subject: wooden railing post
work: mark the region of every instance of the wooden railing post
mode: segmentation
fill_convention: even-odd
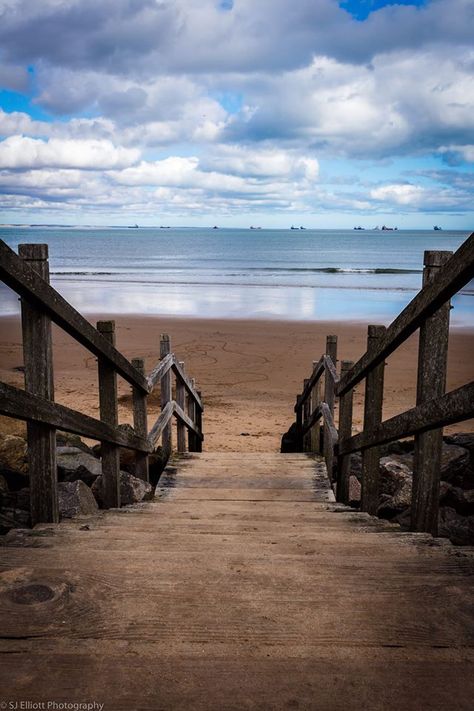
[[[137,435],[146,438],[148,433],[147,416],[147,396],[140,390],[136,387],[132,387],[133,409],[133,416],[134,428]],[[135,475],[139,478],[147,482],[149,481],[149,460],[147,452],[135,452]],[[143,358],[132,359],[132,364],[140,373],[145,374]]]
[[[202,434],[202,416],[203,412],[201,408],[196,404],[196,418],[195,422],[201,434]],[[197,438],[197,452],[202,452],[202,439]],[[197,391],[199,398],[202,402],[202,391]]]
[[[103,478],[103,504],[105,508],[115,508],[120,507],[120,469],[119,446],[102,441],[101,446],[102,474]],[[100,417],[102,421],[116,427],[118,422],[117,377],[116,370],[104,360],[99,357],[98,362],[99,384],[99,395]],[[115,321],[97,321],[97,329],[109,343],[115,346]]]
[[[350,389],[339,398],[339,440],[341,441],[352,436],[353,400],[353,389]],[[351,455],[338,455],[337,468],[337,487],[336,498],[338,502],[349,503],[349,490]],[[350,371],[353,366],[353,362],[344,360],[341,363],[341,369],[340,373],[341,379]]]
[[[165,407],[172,399],[172,391],[171,372],[170,370],[161,378],[160,385],[160,402],[162,412]],[[162,437],[162,443],[163,451],[166,457],[171,454],[172,446],[172,427],[171,422],[164,429]],[[160,361],[171,352],[171,347],[169,335],[165,334],[162,334],[160,340]]]
[[[380,482],[379,465],[380,455],[378,446],[365,449],[362,454],[361,510],[375,516],[378,507]],[[371,432],[382,420],[384,377],[385,362],[382,362],[368,373],[366,378],[364,412],[364,431]],[[381,325],[368,325],[367,353],[371,354],[376,350],[379,340],[386,333],[386,327]]]
[[[328,406],[331,413],[334,417],[334,411],[335,391],[334,382],[331,376],[325,368],[324,381],[324,401]],[[328,335],[326,338],[326,355],[330,357],[335,369],[337,366],[337,335]],[[322,428],[322,438],[323,442],[322,449],[323,453],[327,451],[326,432],[324,426]]]
[[[186,426],[178,419],[177,426],[177,451],[182,453],[186,451]],[[185,404],[186,392],[184,383],[178,375],[176,381],[176,401],[178,406],[185,412]],[[180,361],[179,364],[184,373],[184,362]]]
[[[196,413],[197,407],[193,397],[188,394],[188,416],[194,423],[196,419]],[[192,430],[188,430],[188,448],[190,452],[198,452],[197,443],[197,438]],[[194,390],[195,384],[195,380],[192,378],[191,383]]]
[[[422,433],[415,436],[413,487],[411,515],[411,527],[413,531],[427,532],[437,535],[438,524],[439,492],[443,428]],[[416,404],[420,405],[445,394],[448,350],[450,303],[449,300],[420,326],[418,361],[417,392]],[[451,256],[453,252],[441,251],[425,251],[424,258],[423,287],[428,284]]]
[[[28,457],[30,484],[30,505],[32,525],[42,522],[47,523],[57,523],[59,518],[57,486],[56,451],[56,429],[47,425],[27,422]],[[21,303],[25,381],[25,390],[48,400],[54,400],[51,318],[23,298]],[[19,244],[19,254],[31,268],[37,272],[49,284],[48,246],[44,244]]]
[[[321,449],[320,425],[317,421],[310,430],[310,448],[312,452],[320,453]],[[311,401],[310,410],[311,414],[319,404],[321,400],[320,393],[320,379],[311,391]],[[313,373],[318,363],[318,361],[313,361]]]
[[[305,401],[303,405],[303,413],[302,418],[303,424],[307,421],[310,415],[311,411],[311,397],[308,397]],[[306,452],[310,451],[311,443],[311,437],[310,432],[306,432],[303,437],[303,451]],[[305,390],[308,383],[310,379],[304,379],[303,384],[303,391]]]
[[[298,403],[299,396],[297,396],[296,419],[296,451],[299,452],[303,451],[303,438],[302,434],[303,420],[303,406]]]

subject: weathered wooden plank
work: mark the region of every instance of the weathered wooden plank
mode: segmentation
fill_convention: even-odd
[[[145,377],[136,371],[128,360],[114,347],[75,309],[31,267],[24,263],[22,259],[0,239],[0,279],[23,298],[27,300],[30,304],[45,311],[53,321],[96,356],[101,357],[116,369],[117,373],[130,383],[148,393],[148,384]]]
[[[176,404],[180,411],[184,412],[186,396],[186,391],[184,383],[184,379],[178,376],[176,380]],[[186,452],[186,433],[185,424],[178,417],[177,426],[177,448],[178,452]],[[184,373],[184,362],[179,363],[180,371]]]
[[[147,379],[149,390],[151,392],[164,375],[170,370],[173,364],[173,354],[170,353],[162,359],[155,367],[151,372]]]
[[[134,434],[114,427],[106,423],[78,412],[67,407],[44,399],[10,385],[0,382],[0,414],[26,421],[29,420],[48,425],[54,428],[88,437],[92,439],[119,445],[126,448],[148,452],[152,451],[147,439],[142,438]]]
[[[306,422],[302,423],[302,431],[304,435],[308,430],[314,427],[314,425],[318,422],[322,415],[322,403],[319,403],[315,408]]]
[[[197,451],[202,453],[202,445],[204,438],[202,421],[203,413],[203,407],[196,404],[196,426],[200,434],[197,441]],[[202,395],[201,391],[197,391],[199,399],[202,404]]]
[[[304,401],[302,413],[303,421],[303,428],[306,421],[307,421],[311,412],[311,396]],[[303,434],[303,451],[307,452],[310,451],[311,444],[310,433],[306,430]],[[304,379],[304,388],[306,388],[309,379]]]
[[[350,438],[352,433],[353,405],[353,390],[350,389],[340,397],[339,406],[339,439],[345,439]],[[344,455],[340,454],[337,460],[337,485],[336,498],[338,502],[349,503],[349,484],[350,478],[351,454]],[[344,377],[346,373],[350,371],[353,366],[353,361],[342,360],[341,365],[341,377]]]
[[[468,239],[464,242],[430,283],[426,285],[390,325],[387,329],[385,336],[380,340],[376,350],[370,355],[366,352],[339,384],[337,388],[337,394],[341,395],[362,380],[372,368],[385,360],[402,343],[413,333],[418,329],[425,319],[433,314],[474,277],[474,232]]]
[[[98,358],[99,398],[100,419],[115,428],[118,424],[118,408],[117,375],[115,370],[104,358]],[[119,448],[114,444],[103,442],[101,449],[103,488],[103,504],[105,508],[115,508],[120,507],[120,465]],[[97,329],[111,345],[115,347],[115,324],[113,320],[97,322]]]
[[[173,353],[173,362],[172,367],[177,377],[177,379],[181,379],[188,393],[195,401],[198,407],[202,410],[203,408],[202,400],[195,388],[192,384],[192,380],[188,377],[184,371],[180,366],[180,364],[175,355]]]
[[[299,406],[302,405],[307,398],[310,397],[312,389],[314,388],[324,372],[324,356],[322,356],[315,367],[311,376],[308,381],[306,388],[304,388],[300,396],[298,396],[294,409],[295,413],[296,413]]]
[[[56,430],[48,424],[28,421],[27,428],[30,492],[30,507],[32,523],[49,522],[57,523],[59,519],[57,484],[56,449]],[[52,345],[51,318],[36,306],[22,298],[21,308],[25,382],[25,391],[54,402],[53,360]],[[25,244],[19,246],[20,257],[30,269],[34,271],[45,283],[49,283],[48,244]]]
[[[147,414],[147,397],[139,388],[132,387],[133,412],[134,430],[139,436],[145,439],[148,433]],[[149,482],[149,465],[148,454],[143,452],[136,452],[135,457],[135,475],[145,481]],[[140,373],[144,374],[144,360],[141,358],[132,359],[132,364]]]
[[[339,382],[339,377],[337,374],[335,365],[331,357],[325,354],[324,361],[325,371],[332,380],[335,385]]]
[[[202,440],[203,436],[198,427],[184,411],[179,405],[179,404],[175,402],[173,403],[174,407],[173,412],[177,419],[181,421],[188,429],[192,431],[197,439]]]
[[[332,413],[327,403],[323,402],[321,405],[321,412],[323,419],[323,430],[324,434],[323,441],[324,456],[326,461],[327,473],[332,484],[333,477],[335,449],[338,441],[338,432],[335,426]]]
[[[411,529],[415,531],[425,531],[437,536],[438,526],[439,493],[443,430],[439,428],[415,435],[412,503],[411,512]],[[420,405],[445,394],[448,352],[450,301],[448,301],[420,326],[418,358],[417,393],[416,405]],[[451,257],[453,252],[425,251],[424,259],[423,285],[430,283]]]
[[[377,446],[364,450],[362,454],[361,510],[375,515],[377,511],[379,500],[380,477],[379,472],[380,449]],[[364,412],[364,431],[371,432],[379,425],[382,419],[384,378],[384,372],[385,364],[382,362],[371,370],[366,377]],[[385,326],[377,325],[368,325],[367,353],[371,354],[376,351],[378,344],[386,331]]]
[[[172,401],[172,386],[171,373],[169,370],[161,376],[160,383],[160,397],[161,409],[163,410],[170,401]],[[169,422],[165,427],[162,434],[162,445],[165,456],[169,456],[172,450],[172,428]],[[171,354],[171,346],[170,339],[168,334],[161,334],[160,341],[160,360]]]
[[[164,430],[169,424],[173,416],[175,404],[174,401],[169,401],[166,405],[157,419],[149,433],[148,439],[152,448],[155,448]]]
[[[342,440],[339,444],[339,452],[344,454],[351,453],[374,446],[387,443],[422,432],[460,422],[474,417],[474,381],[446,394],[441,398],[424,403],[381,423],[370,432],[362,432],[348,439]]]
[[[320,427],[316,423],[310,427],[310,432],[311,452],[320,453],[321,447]],[[320,403],[321,401],[319,382],[312,389],[310,397],[310,413],[313,413]],[[317,365],[317,361],[313,361],[313,372]]]
[[[187,414],[191,422],[196,422],[197,406],[196,401],[192,397],[188,397],[187,410]],[[198,452],[198,439],[192,429],[188,427],[188,448],[189,452]],[[195,381],[193,378],[191,381],[193,390],[195,385]]]

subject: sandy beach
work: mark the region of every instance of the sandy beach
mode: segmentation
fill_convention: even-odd
[[[115,316],[118,348],[129,358],[144,357],[148,373],[158,360],[160,333],[169,333],[172,348],[202,391],[205,405],[204,423],[205,449],[212,451],[273,451],[278,450],[281,436],[292,422],[295,397],[301,390],[303,378],[308,376],[313,360],[317,360],[324,350],[326,334],[338,334],[338,359],[357,360],[365,350],[366,324],[309,323],[249,320],[178,319],[161,317]],[[98,416],[96,359],[59,329],[54,328],[54,357],[56,401],[93,416]],[[384,419],[415,405],[417,338],[413,337],[387,362]],[[17,368],[23,364],[19,318],[5,317],[0,320],[0,379],[22,388],[24,375]],[[474,332],[466,329],[451,329],[447,389],[458,387],[473,379],[472,353],[474,349]],[[120,422],[131,422],[131,398],[129,385],[119,378],[120,406]],[[360,428],[363,414],[363,386],[355,394],[355,432]],[[151,396],[149,403],[149,426],[159,413],[159,393]],[[1,430],[22,431],[24,424],[2,418]],[[469,421],[446,430],[474,430],[474,421]]]

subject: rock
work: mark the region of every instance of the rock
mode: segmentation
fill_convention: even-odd
[[[456,445],[447,444],[443,442],[442,448],[441,465],[441,479],[447,481],[458,483],[458,481],[462,482],[463,475],[470,463],[470,455],[469,451],[463,447]]]
[[[438,523],[438,535],[444,537],[449,538],[454,545],[474,545],[474,516],[464,517],[457,513],[453,507],[445,506],[440,509]]]
[[[356,476],[360,483],[362,476],[362,455],[359,451],[350,455],[350,474]]]
[[[161,446],[149,455],[149,479],[151,484],[155,487],[168,461],[164,456]],[[135,451],[121,447],[119,448],[120,464],[120,469],[134,475],[135,473]],[[101,445],[99,444],[92,447],[92,452],[96,458],[101,458]],[[133,431],[130,425],[121,425],[120,428],[129,428]]]
[[[0,506],[10,508],[20,509],[29,512],[30,510],[30,489],[26,487],[16,491],[10,491],[8,490],[0,493]]]
[[[83,442],[79,435],[74,434],[66,432],[62,432],[58,431],[56,435],[56,441],[57,447],[73,447],[81,450],[89,454],[93,455],[93,449]]]
[[[282,436],[280,453],[294,453],[299,451],[298,445],[297,428],[296,423],[293,423],[290,427],[288,431]]]
[[[127,472],[120,471],[120,489],[121,505],[124,506],[133,504],[152,499],[153,497],[153,488],[151,484],[147,483]],[[101,507],[103,504],[103,475],[97,478],[92,486],[92,492]]]
[[[411,526],[411,509],[407,508],[400,513],[392,519],[392,521],[398,523],[402,529],[406,531],[410,530]]]
[[[408,478],[411,483],[412,475],[412,470],[406,461],[404,455],[392,455],[380,458],[381,493],[393,496],[405,483]]]
[[[456,510],[456,512],[464,516],[474,515],[474,490],[464,490],[458,487],[450,486],[448,490],[444,493],[443,500],[443,505],[450,507]]]
[[[102,475],[102,470],[101,463],[92,455],[76,447],[57,447],[57,457],[58,479],[60,480],[72,482],[80,479],[90,487],[98,476]]]
[[[381,456],[398,455],[403,455],[408,453],[412,453],[414,448],[414,442],[413,438],[408,440],[399,440],[392,442],[386,444],[381,446],[380,451]]]
[[[390,519],[399,514],[411,506],[412,487],[412,472],[400,455],[390,455],[392,456],[382,457],[380,461],[381,483],[381,498],[377,513],[379,517]]]
[[[440,481],[439,496],[439,503],[440,505],[444,505],[449,495],[452,488],[453,488],[452,485],[447,482],[443,481]]]
[[[29,527],[31,522],[29,512],[22,509],[18,509],[11,507],[2,507],[0,510],[0,535],[5,535],[11,528],[22,528]]]
[[[466,449],[470,452],[472,461],[474,458],[474,433],[456,433],[452,435],[448,435],[443,438],[446,443],[452,445],[456,445],[462,447]]]
[[[349,506],[358,507],[360,503],[361,497],[361,485],[357,477],[351,474],[349,478]]]
[[[1,495],[9,491],[8,484],[4,476],[0,475],[0,498],[1,496]]]
[[[0,434],[0,469],[4,469],[15,472],[18,472],[24,475],[28,473],[27,454],[27,443],[23,438],[15,435],[4,434]]]
[[[81,515],[92,515],[98,511],[98,506],[94,496],[90,488],[81,480],[74,481],[58,482],[58,489],[59,511],[62,517],[66,518],[70,518]]]

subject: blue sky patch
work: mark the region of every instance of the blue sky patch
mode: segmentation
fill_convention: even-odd
[[[341,7],[351,14],[357,20],[362,21],[366,19],[371,13],[388,5],[407,5],[419,7],[427,4],[427,0],[344,0],[339,3]]]

